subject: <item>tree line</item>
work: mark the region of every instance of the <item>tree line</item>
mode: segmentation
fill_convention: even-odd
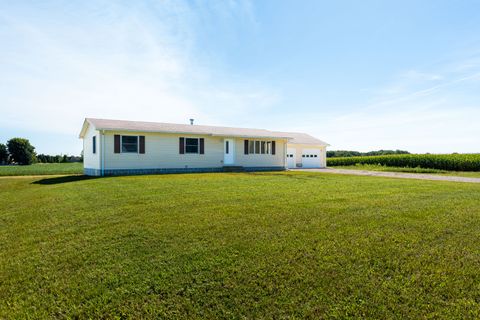
[[[39,154],[37,155],[35,151],[35,147],[31,144],[29,140],[24,138],[13,138],[8,140],[6,144],[0,143],[0,164],[10,164],[29,165],[35,163],[55,163],[78,162],[84,161],[83,160],[82,156],[52,155]]]
[[[345,150],[338,150],[336,151],[327,151],[326,157],[330,158],[335,157],[348,157],[369,156],[390,155],[399,154],[410,154],[410,152],[402,150],[382,150],[366,152],[351,151]]]

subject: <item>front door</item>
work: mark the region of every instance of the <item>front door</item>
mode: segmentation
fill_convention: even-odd
[[[287,151],[287,167],[290,168],[296,168],[296,149],[294,148],[288,148]]]
[[[232,139],[224,139],[224,165],[232,165],[234,164],[235,152],[234,140]]]

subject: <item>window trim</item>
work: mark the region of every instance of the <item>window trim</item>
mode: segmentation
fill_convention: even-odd
[[[120,153],[131,154],[139,154],[139,136],[137,135],[120,135]],[[123,148],[123,138],[125,137],[136,137],[136,151],[124,151]]]
[[[273,146],[272,140],[248,140],[248,154],[245,155],[273,155],[272,152],[272,144]]]
[[[200,138],[186,137],[185,136],[184,145],[184,154],[200,154]],[[188,139],[197,140],[197,146],[196,144],[197,150],[197,152],[187,152],[187,141]],[[192,146],[191,144],[190,146]]]

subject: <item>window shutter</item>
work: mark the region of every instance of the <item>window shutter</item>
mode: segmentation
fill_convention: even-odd
[[[272,155],[275,155],[276,149],[276,142],[274,141],[272,141]]]
[[[141,154],[145,154],[145,136],[139,136],[139,153]]]
[[[200,154],[204,154],[204,138],[200,138],[199,141],[200,139]]]
[[[120,153],[120,135],[114,135],[114,153]]]
[[[249,151],[248,153],[249,141],[250,140],[244,140],[244,154],[247,155],[248,155]]]
[[[92,139],[92,148],[93,150],[92,149],[93,152],[91,153],[96,154],[96,136],[93,136]]]
[[[184,137],[180,137],[179,140],[179,152],[180,154],[184,154],[185,152],[185,139]]]

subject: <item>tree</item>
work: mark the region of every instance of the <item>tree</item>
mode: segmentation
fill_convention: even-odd
[[[8,153],[7,148],[5,144],[0,143],[0,164],[4,164],[7,163],[8,159]]]
[[[7,143],[8,151],[13,162],[23,165],[28,165],[34,163],[36,159],[35,149],[30,143],[28,139],[20,138],[11,138]]]

